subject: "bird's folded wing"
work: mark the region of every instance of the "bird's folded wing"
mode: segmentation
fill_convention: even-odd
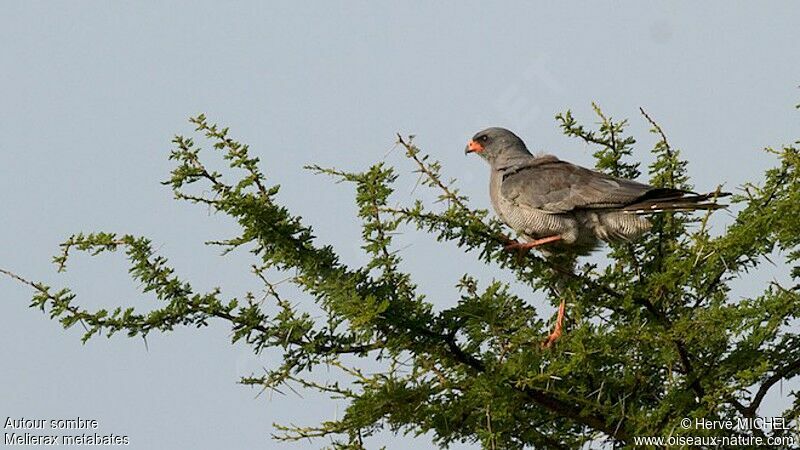
[[[621,208],[653,194],[664,195],[666,190],[629,180],[616,178],[602,173],[568,163],[549,155],[544,157],[533,159],[530,163],[511,168],[504,173],[500,191],[501,195],[518,206],[528,207],[555,214],[581,209],[608,209]],[[669,189],[675,193],[683,192]]]

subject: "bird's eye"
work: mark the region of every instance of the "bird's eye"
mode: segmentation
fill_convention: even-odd
[[[480,141],[485,142],[488,140],[488,136],[486,135],[484,135],[479,138]]]

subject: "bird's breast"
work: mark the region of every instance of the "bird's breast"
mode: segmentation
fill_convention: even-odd
[[[490,201],[495,212],[502,221],[508,225],[511,226],[506,218],[505,210],[508,208],[507,201],[502,197],[501,192],[502,175],[498,172],[493,170],[490,177],[490,185],[489,189],[490,195]]]
[[[571,214],[551,214],[538,209],[517,204],[503,195],[501,189],[502,175],[493,171],[490,183],[490,194],[492,206],[500,219],[511,228],[529,238],[536,238],[550,236],[557,234],[564,235],[565,239],[572,240],[577,223]]]

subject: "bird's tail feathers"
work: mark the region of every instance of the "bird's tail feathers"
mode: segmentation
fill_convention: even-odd
[[[640,201],[624,207],[621,211],[631,214],[649,214],[670,211],[679,211],[714,210],[726,208],[727,206],[716,203],[717,199],[731,195],[731,193],[723,192],[713,192],[704,194],[680,194],[658,198],[653,198]]]

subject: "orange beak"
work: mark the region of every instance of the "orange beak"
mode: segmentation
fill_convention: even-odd
[[[474,153],[481,153],[484,149],[483,145],[473,140],[470,140],[465,150],[465,154]]]

